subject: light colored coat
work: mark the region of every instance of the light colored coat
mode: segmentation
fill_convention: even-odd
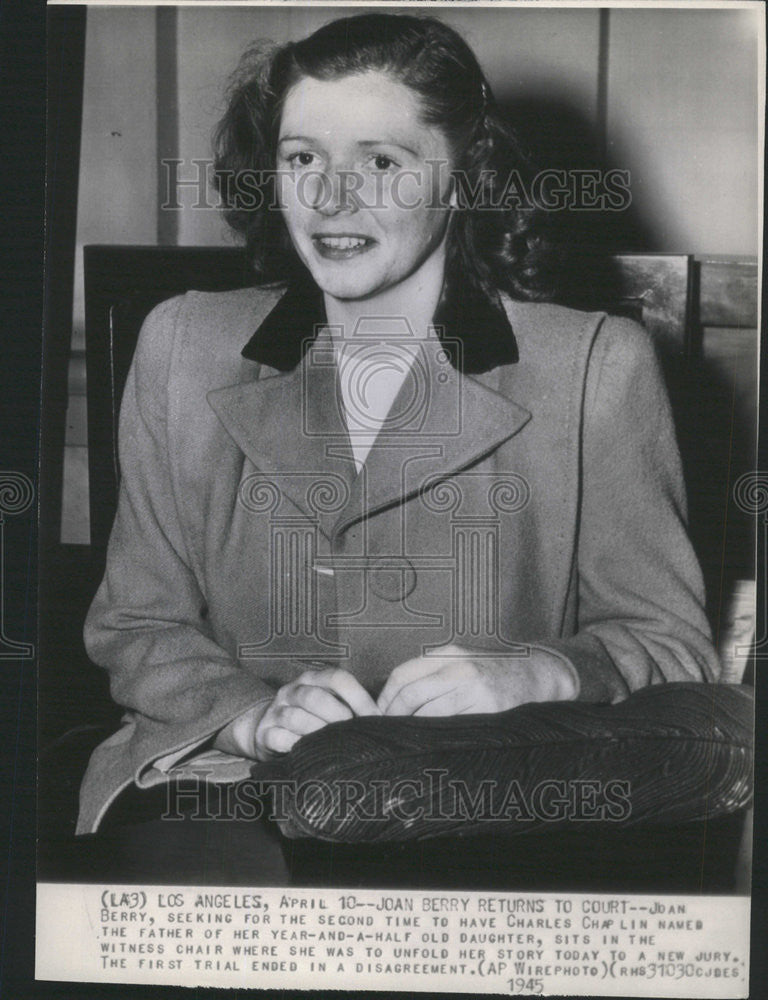
[[[718,666],[704,612],[701,575],[686,535],[683,482],[670,412],[652,345],[642,328],[628,321],[546,305],[505,301],[520,359],[475,376],[461,375],[434,343],[424,346],[421,363],[392,408],[402,416],[378,436],[361,475],[356,475],[338,406],[336,372],[322,336],[293,371],[280,372],[242,357],[244,344],[281,297],[278,290],[250,289],[216,294],[192,292],[162,304],[146,320],[124,394],[120,425],[121,491],[105,576],[85,624],[89,656],[110,671],[113,698],[127,710],[121,730],[95,750],[82,785],[79,833],[93,830],[122,787],[168,780],[163,756],[185,758],[241,712],[268,699],[312,661],[336,663],[352,671],[375,696],[396,664],[450,641],[477,650],[526,656],[526,644],[559,653],[577,674],[582,700],[615,702],[641,686],[667,680],[716,679]],[[217,777],[246,777],[248,762],[218,755]]]

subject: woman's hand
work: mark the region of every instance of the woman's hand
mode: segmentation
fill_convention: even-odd
[[[307,670],[295,680],[281,687],[265,711],[261,705],[241,715],[221,731],[214,742],[215,747],[231,753],[264,761],[277,754],[288,752],[300,737],[322,728],[329,723],[349,719],[354,716],[381,715],[380,711],[373,699],[352,674],[340,667],[321,670]]]
[[[572,700],[578,695],[578,684],[574,671],[557,655],[535,647],[530,648],[527,656],[478,657],[470,651],[454,645],[448,645],[435,650],[429,657],[419,657],[405,662],[393,670],[378,698],[378,707],[384,715],[448,716],[459,714],[500,712],[528,702]]]

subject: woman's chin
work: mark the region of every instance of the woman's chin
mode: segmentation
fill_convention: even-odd
[[[324,293],[340,300],[350,300],[365,299],[373,296],[380,290],[383,283],[374,279],[348,274],[349,275],[340,274],[330,275],[326,272],[321,273],[313,273],[314,280]]]

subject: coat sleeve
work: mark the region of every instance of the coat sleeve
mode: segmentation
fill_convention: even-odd
[[[605,320],[595,338],[587,372],[582,431],[581,489],[576,567],[578,630],[574,636],[544,645],[566,657],[578,675],[580,700],[619,701],[635,690],[658,681],[716,681],[720,668],[704,609],[704,590],[701,572],[686,531],[687,510],[680,459],[668,397],[652,343],[643,328],[632,322],[613,318]]]
[[[112,697],[126,710],[136,733],[128,745],[136,777],[157,758],[198,746],[242,712],[263,702],[265,710],[275,691],[243,668],[213,639],[205,613],[205,601],[190,562],[178,513],[166,433],[167,396],[174,337],[183,297],[160,304],[145,321],[123,395],[119,432],[121,479],[116,517],[108,546],[106,571],[83,628],[86,648],[93,661],[109,671]]]

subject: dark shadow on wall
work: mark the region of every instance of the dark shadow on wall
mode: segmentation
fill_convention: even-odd
[[[557,302],[577,308],[594,309],[618,297],[618,276],[611,266],[609,256],[614,253],[659,251],[659,241],[647,222],[640,217],[631,201],[631,170],[628,164],[611,162],[604,152],[604,140],[598,128],[581,112],[564,100],[543,99],[535,95],[519,95],[498,101],[502,113],[520,137],[524,151],[531,157],[531,173],[542,178],[534,196],[537,202],[544,200],[554,207],[546,212],[546,235],[553,245],[556,258]],[[628,185],[616,171],[628,172]],[[619,204],[618,211],[610,204]]]
[[[732,596],[739,580],[754,578],[754,517],[734,503],[734,487],[740,477],[755,467],[755,439],[756,403],[750,380],[756,365],[756,337],[751,340],[749,330],[719,339],[721,349],[731,356],[725,363],[712,355],[703,335],[698,312],[698,270],[694,266],[690,290],[692,304],[687,348],[683,353],[668,344],[657,342],[672,405],[688,498],[690,535],[703,571],[707,598],[707,610],[716,643],[728,624]],[[603,310],[621,299],[621,276],[610,258],[612,254],[665,252],[663,241],[632,203],[632,164],[612,162],[599,129],[566,100],[543,99],[533,94],[499,100],[502,112],[518,134],[532,162],[532,171],[565,172],[571,198],[582,172],[604,179],[617,170],[628,172],[628,201],[619,211],[570,207],[546,213],[546,236],[555,249],[557,291],[554,298],[561,304],[585,310]]]

